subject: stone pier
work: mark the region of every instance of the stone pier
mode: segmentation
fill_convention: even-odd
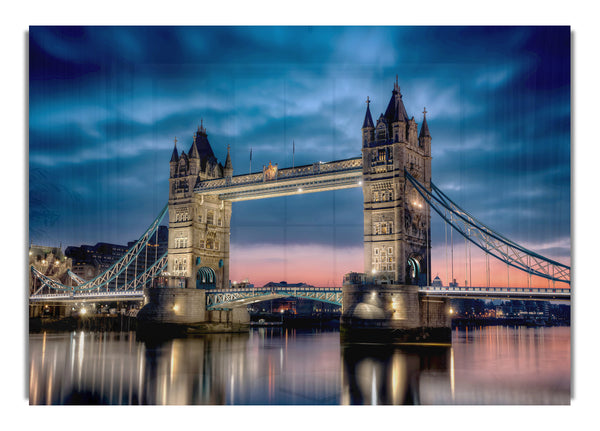
[[[250,317],[245,307],[219,310],[206,310],[206,293],[203,289],[167,288],[152,288],[143,290],[147,302],[137,315],[139,330],[149,333],[159,329],[163,332],[198,333],[227,332],[239,332],[247,330],[249,326]]]
[[[451,324],[447,301],[439,298],[430,298],[419,293],[417,286],[405,285],[346,284],[343,288],[343,307],[340,327],[342,342],[402,343],[439,344],[449,344],[451,340]]]

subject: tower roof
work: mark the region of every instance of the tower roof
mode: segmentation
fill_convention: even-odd
[[[398,84],[398,79],[396,76],[396,81],[392,92],[392,96],[385,112],[384,116],[388,123],[389,124],[398,121],[403,121],[408,122],[409,119],[405,108],[402,100],[402,96]]]
[[[423,116],[423,120],[420,131],[419,138],[426,137],[431,137],[426,119],[426,114],[427,112],[425,108],[424,107]]]
[[[367,107],[365,117],[362,128],[366,128],[369,127],[373,128],[374,126],[369,106],[370,102],[369,97],[367,97]]]
[[[190,149],[188,153],[191,157],[197,157],[203,159],[207,158],[216,161],[216,158],[211,147],[207,137],[206,130],[202,125],[202,119],[201,121],[201,125],[199,125],[197,130],[194,134],[194,140]]]
[[[177,162],[179,158],[179,157],[176,145],[177,141],[177,140],[176,136],[174,142],[174,147],[171,158],[170,162]]]

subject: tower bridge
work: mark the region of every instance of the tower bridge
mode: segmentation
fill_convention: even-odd
[[[486,226],[457,205],[431,182],[431,138],[425,110],[420,125],[406,113],[397,78],[386,110],[373,122],[369,97],[361,130],[361,157],[282,168],[270,162],[258,172],[234,176],[229,146],[224,166],[215,157],[203,122],[197,127],[190,150],[179,152],[176,138],[169,165],[169,200],[159,219],[168,208],[169,226],[168,253],[144,273],[127,278],[127,269],[158,227],[159,218],[127,254],[105,273],[90,281],[76,280],[76,287],[66,287],[31,269],[42,285],[32,296],[32,301],[40,300],[52,290],[65,297],[86,294],[88,299],[94,296],[136,296],[150,281],[160,277],[162,288],[144,289],[147,304],[138,317],[160,322],[189,323],[215,320],[213,311],[228,307],[236,312],[240,324],[248,317],[238,311],[249,303],[286,296],[302,297],[343,305],[342,327],[360,332],[375,327],[391,331],[407,342],[449,338],[449,321],[446,299],[465,297],[517,299],[532,298],[569,299],[569,286],[557,289],[555,283],[570,284],[570,268],[522,247]],[[363,192],[364,242],[364,274],[350,273],[341,288],[271,289],[229,289],[230,222],[233,202],[342,189],[361,186]],[[431,207],[455,230],[486,253],[519,270],[552,281],[553,287],[535,289],[470,287],[446,289],[431,288]],[[125,286],[112,288],[110,284],[125,272]]]

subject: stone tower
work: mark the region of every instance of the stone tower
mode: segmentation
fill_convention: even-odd
[[[232,177],[233,170],[228,150],[227,159],[225,167],[218,162],[209,143],[206,131],[201,122],[193,136],[193,142],[187,154],[183,151],[178,155],[176,138],[170,162],[169,193],[169,223],[168,274],[168,287],[179,287],[208,289],[229,287],[229,259],[231,202],[224,201],[215,196],[206,196],[194,193],[194,188],[199,181],[219,178]]]
[[[415,285],[428,285],[430,280],[430,216],[429,207],[404,176],[405,169],[421,183],[430,189],[431,171],[431,138],[424,112],[420,133],[414,118],[408,117],[396,78],[391,98],[385,111],[374,125],[370,110],[370,101],[367,97],[367,108],[362,128],[363,186],[364,206],[364,272],[378,284]]]

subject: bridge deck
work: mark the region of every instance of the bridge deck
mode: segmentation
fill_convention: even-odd
[[[66,292],[54,294],[45,294],[31,295],[29,298],[31,302],[95,302],[124,301],[136,300],[139,301],[144,299],[144,295],[143,290],[128,290],[126,291],[92,292],[82,292],[76,293]]]
[[[257,302],[286,297],[295,297],[316,300],[341,305],[342,297],[342,287],[309,287],[295,288],[273,287],[264,287],[260,288],[240,289],[226,289],[207,291],[207,308],[218,308],[225,305],[238,307]],[[570,300],[571,294],[571,288],[480,287],[439,287],[425,286],[419,288],[419,292],[431,296],[446,297],[451,299],[466,298],[517,300]],[[33,302],[92,302],[123,300],[143,300],[143,290],[129,290],[127,291],[64,293],[31,295],[29,299]],[[377,285],[378,289],[386,286]]]
[[[194,191],[200,194],[216,194],[221,199],[231,201],[240,201],[298,194],[357,187],[362,185],[362,157],[324,163],[317,163],[292,168],[278,169],[273,167],[262,172],[204,181],[197,186]]]

